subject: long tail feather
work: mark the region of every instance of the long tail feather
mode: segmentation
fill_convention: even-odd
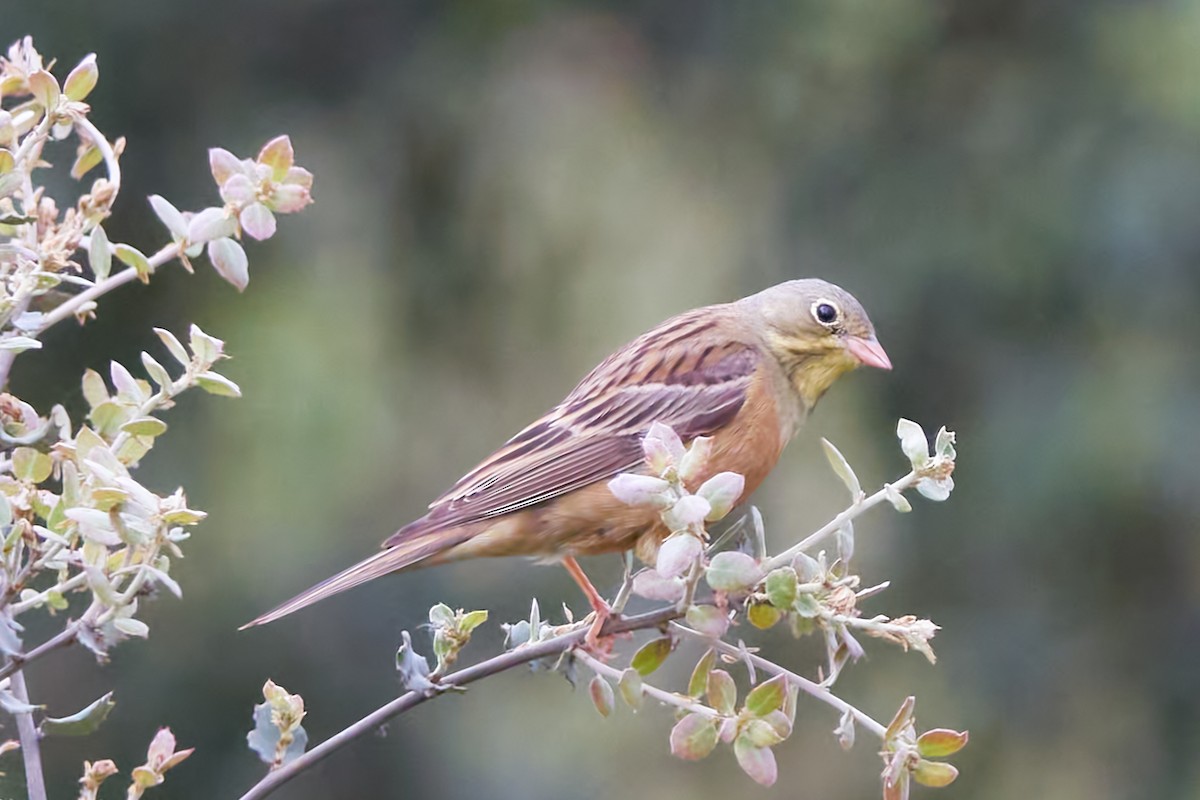
[[[274,621],[326,598],[342,592],[374,579],[415,564],[444,549],[444,542],[415,539],[379,552],[325,580],[239,628],[240,630]]]

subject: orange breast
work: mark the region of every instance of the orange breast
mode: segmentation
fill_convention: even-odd
[[[652,559],[660,541],[669,534],[654,508],[625,506],[607,489],[607,481],[600,481],[538,506],[477,525],[478,534],[439,557],[438,561],[480,556],[525,555],[555,556],[600,554],[635,549],[643,560]],[[735,471],[745,477],[743,500],[755,491],[776,464],[796,422],[781,405],[780,385],[764,370],[752,383],[745,403],[729,425],[712,435],[713,451],[706,469],[688,487],[693,490],[718,472]]]

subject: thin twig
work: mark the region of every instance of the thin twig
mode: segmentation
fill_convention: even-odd
[[[640,689],[642,694],[657,700],[666,705],[670,705],[689,712],[716,718],[723,718],[722,714],[714,709],[696,702],[693,698],[666,691],[646,683],[642,683]],[[599,660],[582,650],[577,650],[575,656],[596,673],[615,681],[619,681],[622,676],[623,672],[612,667]]]
[[[676,632],[698,640],[725,653],[751,661],[755,666],[773,675],[785,675],[789,682],[793,683],[806,693],[844,713],[849,713],[862,725],[882,739],[886,732],[886,727],[868,715],[835,695],[827,688],[768,660],[722,640],[709,636],[680,623],[672,621],[669,626]]]
[[[17,724],[19,738],[24,762],[28,800],[47,800],[40,750],[39,734],[31,712],[19,711],[14,714]],[[19,703],[29,705],[29,696],[23,673],[18,670],[11,675],[10,686],[13,695]]]
[[[88,302],[96,299],[109,292],[138,278],[138,272],[131,267],[114,274],[80,293],[73,296],[45,314],[34,336],[39,336],[46,330],[61,321],[76,314],[79,309]],[[152,270],[179,256],[182,251],[182,243],[174,242],[163,247],[153,255],[147,258]]]
[[[15,682],[17,676],[24,667],[49,653],[74,643],[84,623],[82,619],[70,624],[52,638],[25,653],[17,653],[10,655],[7,663],[0,669],[0,680],[12,676]]]
[[[828,523],[795,545],[766,561],[762,566],[766,572],[789,564],[797,555],[810,549],[864,512],[888,499],[889,489],[901,493],[917,483],[918,477],[914,470],[886,488],[881,489],[872,495],[856,502],[836,516]]]
[[[389,720],[440,694],[411,691],[386,704],[282,767],[269,773],[240,798],[243,800],[261,800],[288,781],[352,741],[370,733]],[[447,675],[440,681],[439,686],[447,688],[463,686],[523,664],[563,653],[581,643],[586,635],[586,629],[576,631],[519,648]],[[602,636],[657,627],[681,616],[681,612],[672,607],[628,618],[611,618],[601,631]]]

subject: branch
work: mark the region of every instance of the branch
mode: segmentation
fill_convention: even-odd
[[[70,624],[52,638],[44,642],[26,653],[15,653],[9,656],[9,661],[0,670],[0,680],[12,676],[15,681],[21,669],[30,663],[56,650],[69,645],[75,642],[79,631],[84,623],[82,619]]]
[[[782,675],[806,693],[843,713],[849,713],[861,724],[881,739],[885,739],[886,727],[871,717],[833,694],[828,688],[801,676],[745,649],[707,635],[672,620],[669,625],[674,631],[700,641],[718,650],[741,659],[747,659],[757,667],[773,675]]]
[[[355,739],[370,733],[389,720],[440,694],[410,691],[386,704],[287,764],[267,775],[242,796],[240,800],[261,800],[288,781]],[[561,654],[581,644],[587,634],[585,628],[519,648],[447,675],[438,684],[439,690],[463,686],[529,662]],[[626,618],[612,617],[599,634],[603,636],[658,627],[682,616],[682,612],[673,607]]]
[[[82,292],[73,296],[45,314],[41,324],[33,335],[39,336],[52,326],[73,315],[84,305],[119,287],[138,279],[137,271],[130,267],[112,275]],[[174,242],[165,246],[147,259],[152,270],[176,258],[182,251],[182,243]]]
[[[766,561],[762,566],[765,572],[790,564],[798,554],[807,550],[834,533],[846,524],[864,512],[888,499],[889,495],[895,492],[903,492],[915,485],[919,478],[915,471],[911,471],[901,479],[869,496],[857,501],[836,516],[828,523],[795,545]]]
[[[39,734],[31,712],[19,711],[14,713],[16,719],[25,769],[26,786],[29,800],[47,800],[44,777],[40,753]],[[11,675],[10,684],[13,696],[21,703],[29,705],[29,697],[23,673],[18,670]]]

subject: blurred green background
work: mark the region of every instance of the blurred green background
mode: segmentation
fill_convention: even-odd
[[[262,772],[243,739],[267,676],[308,699],[310,735],[320,741],[397,693],[392,660],[400,629],[416,630],[432,603],[491,608],[493,622],[521,618],[535,594],[544,609],[584,605],[565,573],[515,559],[476,562],[384,580],[266,628],[237,634],[236,625],[364,555],[481,457],[562,396],[601,356],[663,318],[695,305],[732,299],[784,279],[818,274],[852,290],[870,311],[896,371],[854,375],[833,390],[757,497],[776,547],[794,540],[836,513],[845,498],[816,444],[828,436],[873,485],[905,471],[892,431],[899,415],[959,431],[958,490],[944,506],[916,499],[912,515],[875,512],[857,527],[863,576],[894,583],[868,610],[929,616],[941,625],[938,666],[877,641],[841,682],[843,696],[883,720],[913,691],[921,724],[971,729],[957,785],[931,797],[1194,798],[1200,795],[1200,358],[1200,2],[869,2],[630,2],[262,0],[9,3],[0,19],[5,44],[26,33],[65,71],[87,52],[98,53],[102,81],[90,99],[102,131],[128,137],[125,190],[109,232],[151,250],[164,235],[142,198],[155,191],[190,209],[215,201],[204,149],[218,144],[246,156],[283,131],[316,177],[314,207],[281,221],[279,238],[250,248],[252,284],[241,297],[206,268],[191,278],[176,268],[109,298],[94,325],[56,329],[45,350],[19,359],[12,386],[43,410],[63,397],[79,413],[78,374],[156,346],[151,325],[182,330],[191,320],[226,340],[245,399],[189,398],[167,416],[173,430],[144,465],[143,480],[162,491],[184,484],[194,505],[210,512],[177,571],[186,596],[153,604],[150,641],[124,645],[101,671],[80,651],[50,656],[29,674],[33,697],[66,714],[114,686],[119,707],[97,736],[46,746],[54,796],[72,796],[82,758],[112,757],[127,771],[163,723],[198,753],[169,776],[164,798],[236,797]],[[333,757],[283,790],[279,797],[615,798],[874,797],[879,763],[867,734],[846,754],[830,734],[837,717],[821,704],[802,703],[795,738],[779,748],[781,781],[769,792],[754,787],[723,748],[701,765],[669,758],[665,709],[602,719],[559,677],[515,671],[424,707]],[[780,661],[813,674],[814,652],[783,637],[760,637]],[[615,557],[588,564],[602,588],[615,587],[619,569]],[[494,652],[500,632],[490,623],[466,657]],[[673,680],[692,664],[678,656]]]

